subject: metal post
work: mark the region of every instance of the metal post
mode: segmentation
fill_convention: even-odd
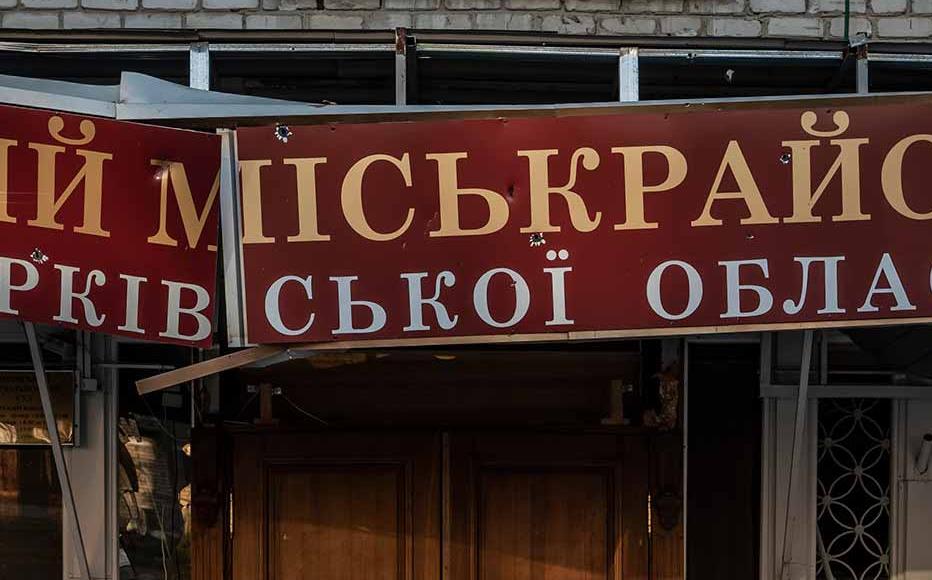
[[[407,76],[407,33],[405,28],[396,28],[395,33],[395,104],[399,106],[405,106],[407,102],[408,81]]]
[[[245,323],[242,318],[243,308],[241,301],[243,284],[241,246],[242,229],[239,190],[239,174],[238,170],[235,131],[228,129],[220,129],[221,143],[220,196],[221,240],[228,342],[231,347],[242,347],[245,333]]]
[[[856,60],[856,89],[858,94],[869,94],[869,65],[868,46],[866,40],[856,43],[852,43],[851,50],[855,50]]]
[[[80,578],[91,580],[89,564],[76,508],[76,504],[67,469],[49,392],[42,354],[38,342],[34,324],[30,322],[23,322],[30,351],[53,456],[64,502],[72,517],[74,538],[78,560]]]
[[[682,425],[682,501],[683,542],[681,556],[683,564],[683,574],[682,579],[687,580],[687,569],[686,565],[688,536],[686,532],[688,524],[688,481],[689,471],[688,467],[689,405],[689,386],[690,342],[688,338],[684,338],[681,342],[683,355],[682,370],[683,381],[682,388],[682,410],[683,414]]]
[[[113,579],[119,579],[120,557],[118,510],[118,496],[119,492],[118,477],[119,470],[118,463],[119,385],[119,368],[104,370],[100,377],[104,379],[104,393],[106,416],[106,426],[104,432],[106,450],[106,479],[109,485],[106,503],[109,556],[107,568]],[[101,353],[108,360],[119,360],[119,343],[115,338],[104,335],[99,337]]]
[[[805,429],[807,420],[806,415],[808,400],[809,374],[811,363],[813,336],[813,330],[805,330],[803,339],[802,358],[800,369],[800,378],[795,411],[793,443],[786,503],[786,514],[783,545],[783,553],[781,569],[781,579],[789,580],[792,558],[791,531],[797,527],[799,516],[798,510],[793,509],[793,498],[801,482],[799,482],[805,435]]]
[[[210,59],[208,43],[205,42],[191,43],[189,54],[189,86],[197,89],[206,90],[210,90]]]
[[[631,102],[639,100],[639,51],[637,47],[620,48],[618,68],[619,76],[619,101],[624,102]]]

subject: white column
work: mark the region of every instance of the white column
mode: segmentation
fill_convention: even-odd
[[[117,398],[116,370],[109,370],[95,375],[92,371],[93,362],[102,360],[113,339],[84,332],[78,353],[79,371],[83,388],[80,393],[80,441],[77,447],[65,449],[65,458],[74,491],[75,502],[86,550],[91,576],[94,580],[115,580],[118,576],[116,510],[117,492],[116,488]],[[68,555],[74,554],[73,536],[63,532],[64,561],[62,574],[66,580],[79,577],[79,563]],[[63,510],[63,525],[66,532],[73,524],[73,517],[66,506]]]

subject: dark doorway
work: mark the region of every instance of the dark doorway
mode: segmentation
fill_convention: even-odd
[[[690,345],[689,358],[687,531],[687,576],[695,578],[713,578],[717,580],[744,580],[757,577],[759,570],[761,410],[758,385],[759,347],[755,344]]]

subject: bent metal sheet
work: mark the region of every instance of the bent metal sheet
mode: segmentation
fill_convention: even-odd
[[[216,201],[219,186],[220,140],[216,135],[4,106],[0,108],[0,307],[0,316],[165,342],[205,346],[211,343],[218,236]]]
[[[248,128],[238,130],[241,176],[244,313],[249,343],[320,342],[387,344],[570,339],[928,321],[932,318],[932,199],[929,169],[932,164],[932,98],[819,99],[691,106],[681,104],[587,109],[503,118]]]

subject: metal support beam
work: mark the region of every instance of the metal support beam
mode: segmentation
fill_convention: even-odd
[[[805,430],[807,421],[808,391],[813,339],[813,330],[805,330],[803,338],[802,357],[800,368],[800,378],[795,411],[793,442],[786,505],[786,515],[783,544],[783,552],[780,576],[782,580],[791,580],[792,548],[792,535],[797,526],[800,519],[798,509],[794,509],[793,499],[802,482],[799,481],[805,441]]]
[[[618,66],[619,92],[619,101],[624,102],[631,102],[639,100],[639,50],[637,47],[621,48],[619,54]]]
[[[619,101],[624,102],[631,102],[639,100],[639,49],[635,47],[620,49],[618,65],[619,79]]]
[[[238,347],[244,346],[241,338],[245,336],[245,322],[242,317],[244,307],[241,302],[243,285],[243,271],[240,241],[242,237],[242,218],[240,210],[239,183],[235,131],[228,129],[220,129],[221,144],[220,193],[221,238],[227,330],[229,346]]]
[[[189,54],[189,86],[193,88],[204,90],[210,90],[210,57],[208,43],[205,42],[191,43]]]
[[[34,324],[30,322],[24,322],[24,328],[31,355],[50,443],[65,507],[70,513],[72,517],[76,557],[80,566],[78,571],[81,579],[91,580],[90,570],[82,533],[78,518],[74,496],[64,457],[62,446],[52,406],[43,359],[36,333]]]
[[[856,44],[852,44],[851,50],[855,51],[856,61],[856,90],[858,94],[869,94],[869,61],[868,46],[866,41]]]
[[[408,46],[406,29],[398,27],[395,31],[396,38],[395,51],[395,105],[404,107],[407,103],[408,84],[407,71],[407,52]]]

